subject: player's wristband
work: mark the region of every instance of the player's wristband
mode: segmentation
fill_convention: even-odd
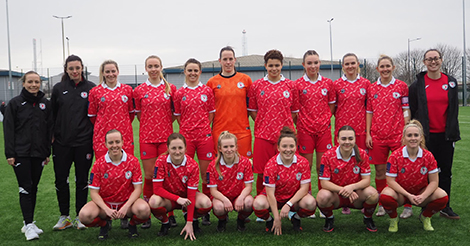
[[[294,206],[293,205],[290,201],[287,201],[286,204],[287,205],[290,207]]]

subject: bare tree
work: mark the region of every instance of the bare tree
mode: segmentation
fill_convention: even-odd
[[[441,68],[442,72],[447,74],[457,79],[461,78],[462,64],[462,58],[463,54],[461,50],[459,48],[445,44],[439,43],[441,44],[436,45],[436,49],[440,51],[442,55],[442,66]]]
[[[361,69],[361,77],[363,77],[367,79],[372,83],[376,82],[380,75],[379,74],[376,69],[376,64],[370,60],[364,59],[363,63],[363,67]]]
[[[408,52],[406,51],[400,53],[393,58],[394,64],[396,67],[394,75],[396,78],[410,84],[415,80],[415,75],[420,72],[425,70],[425,66],[423,62],[422,63],[425,50],[421,49],[415,49],[410,51],[410,60],[408,57]]]

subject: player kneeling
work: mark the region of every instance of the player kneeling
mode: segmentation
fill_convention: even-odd
[[[253,197],[251,195],[253,179],[252,165],[248,158],[238,154],[237,137],[227,131],[223,131],[218,138],[218,158],[210,163],[206,176],[208,186],[213,197],[213,212],[219,220],[217,228],[218,233],[226,230],[227,217],[229,212],[235,209],[238,213],[237,224],[237,231],[245,231],[245,221],[252,212]]]
[[[128,154],[122,150],[123,140],[121,133],[117,130],[111,130],[106,133],[105,140],[105,144],[108,149],[107,154],[96,161],[93,166],[90,176],[90,185],[89,185],[91,201],[86,204],[81,210],[79,214],[80,221],[88,227],[100,226],[101,227],[98,239],[103,240],[107,238],[109,226],[107,220],[112,219],[116,219],[131,218],[129,225],[129,237],[134,238],[138,236],[136,225],[147,221],[150,215],[150,209],[147,203],[143,199],[139,198],[142,192],[142,176],[139,161],[133,156]]]
[[[289,127],[284,127],[281,132],[277,145],[279,153],[270,159],[265,167],[264,174],[264,182],[265,188],[255,199],[253,203],[253,208],[257,217],[266,220],[266,231],[272,230],[275,235],[282,235],[281,218],[287,218],[290,210],[297,213],[290,218],[295,231],[302,231],[300,219],[314,214],[316,207],[315,198],[309,193],[311,181],[311,173],[308,160],[301,156],[296,154],[297,139],[293,131]],[[269,215],[269,208],[272,213],[272,217]]]
[[[445,208],[448,201],[448,197],[445,191],[438,187],[439,180],[437,163],[431,152],[426,150],[423,129],[419,121],[413,120],[403,130],[402,142],[404,146],[393,152],[389,158],[387,165],[387,182],[388,186],[382,192],[380,196],[380,201],[391,219],[389,229],[390,232],[398,232],[398,226],[397,207],[406,204],[412,204],[423,208],[420,217],[425,231],[435,231],[431,224],[431,218],[433,214]]]
[[[364,207],[364,222],[368,230],[372,232],[378,231],[373,221],[372,216],[379,200],[377,191],[370,184],[370,167],[368,161],[368,157],[365,151],[358,148],[355,142],[356,137],[354,129],[349,126],[344,126],[339,129],[337,139],[340,145],[331,149],[322,156],[319,177],[322,188],[317,195],[317,200],[318,206],[321,211],[326,217],[325,224],[322,231],[330,232],[334,230],[334,220],[333,209],[345,207],[360,209]]]
[[[199,224],[197,218],[206,215],[211,209],[212,205],[210,199],[205,195],[197,191],[199,183],[199,166],[192,158],[185,154],[186,150],[186,139],[179,133],[173,133],[168,137],[167,144],[168,153],[162,155],[156,160],[153,180],[154,188],[154,192],[149,201],[149,205],[154,216],[162,222],[162,227],[158,235],[161,236],[167,235],[170,225],[167,212],[176,209],[182,209],[187,212],[185,215],[187,222],[180,234],[186,232],[185,239],[188,237],[192,240],[196,239],[194,233],[200,231]]]

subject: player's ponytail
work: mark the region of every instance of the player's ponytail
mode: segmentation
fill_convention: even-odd
[[[285,126],[281,129],[280,134],[280,135],[278,139],[277,145],[279,146],[280,143],[283,138],[289,137],[294,139],[296,144],[297,144],[297,138],[295,132],[295,131],[290,128],[286,126]]]
[[[163,80],[165,85],[165,94],[169,96],[171,95],[171,90],[170,83],[167,81],[163,75],[162,69],[159,75],[161,80]],[[160,65],[163,69],[163,65],[161,60],[158,56],[154,55],[150,55],[150,56],[146,58],[145,62],[145,66],[147,65],[147,61],[152,58],[157,59],[159,60],[160,64]]]

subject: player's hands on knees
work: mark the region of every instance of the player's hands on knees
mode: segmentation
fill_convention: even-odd
[[[240,197],[235,200],[235,205],[234,203],[236,211],[240,211],[244,210],[244,199],[240,199]]]
[[[283,218],[288,218],[289,210],[290,212],[291,207],[286,204],[281,208],[280,217]]]
[[[358,194],[355,192],[353,192],[349,197],[350,202],[352,203],[357,199],[359,198]]]
[[[127,204],[127,203],[123,205],[125,206],[123,206],[117,211],[116,212],[116,219],[122,219],[126,217],[127,213],[127,212],[129,209],[127,205]]]
[[[233,206],[231,202],[228,198],[225,198],[223,201],[224,206],[224,210],[227,212],[231,212],[233,210]]]
[[[421,205],[424,201],[426,198],[421,194],[419,195],[414,196],[414,198],[416,205]]]
[[[186,207],[190,205],[191,203],[191,201],[189,199],[185,198],[179,197],[176,202],[180,205],[184,207]]]
[[[117,219],[116,215],[117,213],[117,211],[113,209],[109,208],[106,208],[105,211],[106,215],[112,219]]]
[[[355,193],[353,188],[351,187],[353,186],[348,185],[343,187],[342,187],[338,193],[340,195],[344,197],[344,198],[348,198],[352,195],[351,194]]]
[[[279,219],[274,219],[273,226],[271,230],[272,231],[274,232],[274,235],[282,235],[282,225],[281,218],[277,218]]]
[[[186,224],[182,230],[180,234],[181,235],[183,235],[183,233],[186,233],[184,238],[185,240],[189,237],[191,241],[196,240],[195,234],[194,234],[192,222],[186,222]]]

